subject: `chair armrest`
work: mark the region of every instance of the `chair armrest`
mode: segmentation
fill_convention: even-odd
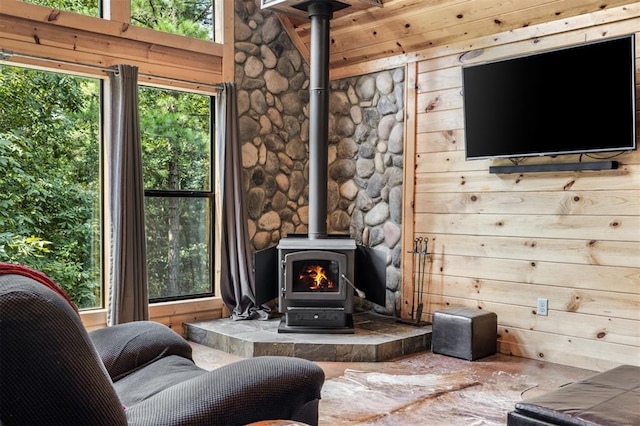
[[[166,389],[150,398],[127,408],[125,412],[130,425],[140,425],[177,424],[183,425],[212,424],[241,425],[263,420],[288,419],[317,426],[318,420],[318,404],[325,377],[324,372],[317,364],[303,359],[280,356],[264,356],[242,360],[226,365]]]
[[[115,382],[125,376],[163,357],[171,355],[177,355],[192,360],[192,349],[188,342],[178,334],[165,325],[151,321],[135,321],[95,330],[88,334],[91,339],[111,378]]]

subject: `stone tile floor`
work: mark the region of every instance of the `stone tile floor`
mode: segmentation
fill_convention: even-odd
[[[319,426],[330,425],[444,425],[505,425],[507,414],[519,400],[549,391],[568,383],[593,375],[593,371],[501,354],[497,354],[474,361],[469,361],[432,353],[429,349],[430,343],[421,350],[375,361],[363,360],[361,355],[354,356],[352,360],[335,360],[313,360],[325,370],[326,379],[320,404]],[[209,343],[205,337],[201,343],[191,342],[196,363],[207,370],[250,356],[256,356],[255,345],[246,344],[255,349],[252,355],[241,355],[242,349],[233,353],[205,346]],[[274,340],[272,330],[263,332],[263,337],[253,336],[254,341]],[[286,333],[281,339],[306,340],[315,338],[301,335],[293,336]],[[359,319],[355,319],[356,332],[345,339],[359,339]],[[430,335],[430,331],[423,327],[407,326],[413,331]],[[396,327],[383,317],[382,326]],[[336,337],[316,336],[315,339],[327,339],[331,342]],[[381,318],[370,318],[365,316],[363,320],[377,322]],[[368,336],[375,343],[378,336]],[[268,327],[278,327],[276,322]],[[281,351],[276,342],[276,352]],[[319,351],[315,354],[331,353]]]
[[[353,333],[317,333],[279,332],[281,318],[277,317],[264,321],[234,321],[230,318],[186,324],[187,338],[191,341],[205,345],[218,350],[245,357],[272,355],[294,356],[314,361],[369,362],[377,362],[430,349],[431,340],[431,325],[419,326],[399,323],[396,319],[368,312],[353,314]]]

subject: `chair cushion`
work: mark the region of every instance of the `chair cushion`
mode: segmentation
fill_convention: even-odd
[[[180,356],[172,355],[157,360],[143,368],[121,379],[114,384],[116,391],[119,396],[122,403],[125,407],[129,407],[141,402],[164,390],[177,384],[206,373],[206,371],[196,366],[193,361]]]
[[[113,381],[116,382],[126,376],[164,357],[175,355],[183,357],[188,360],[192,360],[192,348],[184,338],[165,325],[151,321],[135,321],[95,330],[89,333],[91,339]]]
[[[318,425],[318,404],[324,379],[324,373],[321,367],[310,361],[291,357],[261,356],[242,360],[225,365],[174,385],[136,404],[127,406],[126,413],[130,425],[235,425],[242,425],[262,420],[277,419],[285,419],[298,421],[313,425]],[[180,409],[171,409],[166,407],[180,407]]]

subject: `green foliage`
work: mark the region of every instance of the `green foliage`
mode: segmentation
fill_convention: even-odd
[[[44,272],[61,285],[80,308],[101,306],[100,175],[100,81],[9,66],[0,66],[0,210],[0,261],[22,263]],[[211,118],[210,97],[173,91],[141,88],[139,97],[144,169],[145,189],[211,191]],[[211,292],[211,218],[213,207],[211,198],[163,198],[157,203],[147,199],[146,214],[150,295],[160,297]],[[201,39],[213,39],[213,0],[131,0],[132,23],[145,27]],[[99,0],[23,0],[30,3],[99,17]]]
[[[213,40],[213,0],[131,0],[131,21],[136,25],[161,31],[200,39]]]
[[[3,171],[0,176],[0,260],[25,264],[46,273],[63,288],[80,308],[99,306],[101,290],[99,283],[99,204],[98,81],[14,67],[4,66],[0,68],[0,165]]]
[[[0,166],[3,171],[0,178],[0,260],[25,264],[44,272],[61,285],[80,308],[101,306],[100,263],[99,81],[3,65],[0,70]],[[206,191],[211,189],[211,124],[210,97],[181,92],[141,88],[139,99],[144,160],[144,181],[146,189]],[[153,298],[203,293],[211,290],[211,199],[161,198],[162,202],[148,201],[146,205],[150,294]]]
[[[209,97],[182,92],[162,90],[142,87],[139,90],[140,128],[144,155],[144,185],[146,189],[183,190],[208,190],[210,186],[210,163],[211,155],[209,123],[210,117]]]
[[[139,104],[142,139],[145,189],[172,191],[210,191],[211,167],[210,97],[182,92],[140,87],[139,92]],[[210,242],[211,202],[208,198],[166,197],[146,197],[145,211],[146,219],[148,278],[150,298],[158,298],[211,292],[211,247]]]
[[[46,6],[57,9],[69,11],[90,16],[99,17],[99,11],[98,0],[21,0],[27,3],[37,4],[42,6]]]

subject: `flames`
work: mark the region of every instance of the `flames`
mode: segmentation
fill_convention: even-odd
[[[316,291],[324,291],[333,289],[335,285],[333,281],[329,278],[325,269],[319,265],[305,265],[302,271],[299,275],[299,280],[308,286],[309,290]]]

